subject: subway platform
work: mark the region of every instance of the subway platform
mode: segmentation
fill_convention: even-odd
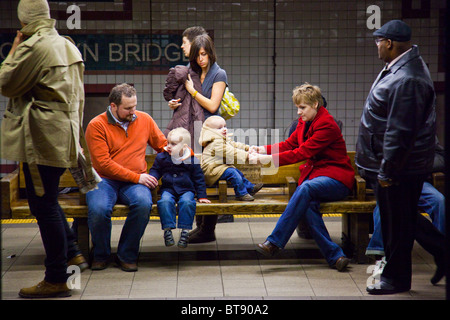
[[[295,232],[284,251],[274,258],[265,258],[255,251],[255,245],[265,240],[275,225],[278,217],[235,217],[234,222],[217,224],[216,241],[205,244],[191,244],[185,249],[164,246],[163,235],[159,220],[150,220],[141,243],[141,252],[137,272],[124,272],[113,263],[106,269],[101,271],[86,270],[80,275],[79,289],[72,289],[72,296],[63,300],[145,300],[149,299],[166,300],[332,300],[445,300],[445,277],[435,287],[429,282],[435,271],[434,259],[416,243],[413,250],[413,271],[412,288],[409,292],[383,296],[371,296],[365,290],[370,273],[371,264],[350,264],[346,272],[340,272],[330,268],[322,257],[313,240],[300,239]],[[38,228],[36,223],[17,223],[5,221],[1,224],[2,250],[1,300],[24,300],[17,295],[21,288],[35,285],[44,278],[44,252]],[[340,244],[341,218],[334,216],[323,217],[333,240]],[[124,220],[114,220],[111,249],[115,252]],[[178,241],[178,229],[173,235]]]

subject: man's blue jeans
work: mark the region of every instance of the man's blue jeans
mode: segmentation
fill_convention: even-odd
[[[245,177],[238,169],[234,168],[229,168],[225,170],[225,171],[219,179],[220,180],[226,180],[231,183],[234,189],[235,193],[237,197],[243,196],[248,193],[252,191],[254,187],[254,184],[252,183],[247,179]]]
[[[445,234],[445,197],[428,182],[424,182],[421,195],[419,200],[418,207],[429,215],[432,221],[432,223],[441,233]],[[380,214],[378,204],[374,210],[373,214],[374,230],[368,246],[366,250],[366,255],[385,255],[381,229]]]
[[[175,229],[176,225],[176,214],[178,208],[178,228],[183,229],[192,229],[192,227],[196,210],[196,202],[194,197],[194,193],[189,191],[185,193],[178,197],[167,191],[163,191],[161,195],[161,199],[157,203],[158,211],[160,216],[162,229],[164,230],[169,229]],[[178,200],[178,205],[176,210],[176,204]]]
[[[332,242],[327,231],[319,212],[320,202],[333,201],[337,201],[346,197],[350,191],[345,185],[338,181],[329,177],[321,176],[303,182],[300,186],[298,186],[281,217],[278,221],[275,228],[272,233],[267,239],[269,241],[280,248],[284,248],[302,218],[306,217],[308,223],[315,232],[312,232],[314,237],[321,249],[321,251],[325,256],[328,263],[332,266],[340,256],[344,256],[344,254],[337,250],[336,245],[329,247]]]
[[[445,199],[444,195],[439,192],[433,185],[427,182],[424,182],[421,195],[419,199],[418,207],[425,212],[428,213],[432,221],[432,223],[441,233],[445,234]]]
[[[124,182],[103,178],[98,185],[98,189],[92,190],[86,194],[86,199],[88,207],[88,225],[92,236],[94,261],[107,261],[111,254],[111,216],[113,208],[117,201],[129,206],[129,211],[122,230],[118,246],[117,255],[122,262],[129,263],[135,263],[138,258],[140,242],[149,220],[150,213],[152,206],[152,197],[150,189],[143,185]]]

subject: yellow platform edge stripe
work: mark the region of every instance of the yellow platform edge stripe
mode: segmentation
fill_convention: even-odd
[[[37,223],[37,219],[2,219],[0,223],[1,224],[18,224],[33,223]],[[232,215],[236,218],[276,218],[281,216],[281,214],[264,214],[258,215],[255,214],[251,215]],[[122,221],[126,219],[126,217],[111,217],[112,221]],[[340,217],[343,215],[339,214],[323,214],[324,217]],[[154,216],[150,216],[150,220],[160,220],[159,217]],[[67,218],[68,222],[73,222],[73,218]]]

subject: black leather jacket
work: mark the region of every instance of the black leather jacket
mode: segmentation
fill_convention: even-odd
[[[427,66],[419,54],[417,46],[413,46],[411,50],[404,55],[392,66],[386,71],[382,71],[374,83],[366,100],[361,120],[356,148],[355,162],[358,167],[378,174],[378,179],[384,180],[391,179],[395,180],[398,176],[430,173],[433,165],[436,126],[435,101],[435,94],[433,84]]]

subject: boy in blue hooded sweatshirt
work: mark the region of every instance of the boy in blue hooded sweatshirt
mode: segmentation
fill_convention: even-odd
[[[194,155],[190,147],[191,143],[191,137],[189,131],[183,128],[177,128],[170,131],[167,138],[168,142],[164,152],[158,154],[152,167],[148,173],[158,179],[162,178],[161,193],[161,198],[157,203],[158,211],[160,215],[161,223],[164,234],[165,245],[170,246],[174,245],[174,238],[171,230],[176,228],[176,214],[178,208],[178,228],[182,230],[178,245],[179,248],[187,248],[189,229],[191,231],[196,210],[196,206],[195,195],[200,203],[211,203],[207,198],[205,181],[203,172],[200,166],[200,162]]]

